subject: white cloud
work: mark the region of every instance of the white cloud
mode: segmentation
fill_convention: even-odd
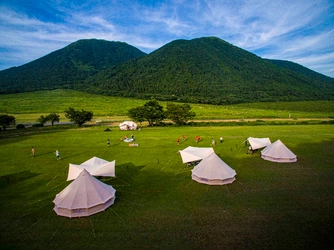
[[[252,52],[262,57],[291,60],[313,66],[323,73],[322,68],[329,72],[334,59],[325,60],[326,54],[331,55],[334,45],[332,40],[334,27],[333,14],[330,10],[334,4],[326,0],[282,0],[278,1],[266,0],[183,0],[161,1],[122,1],[100,0],[96,6],[96,1],[83,1],[75,6],[66,1],[58,1],[46,2],[39,0],[38,3],[48,8],[48,12],[51,16],[25,12],[17,6],[13,8],[0,6],[0,28],[2,32],[0,41],[1,55],[7,62],[2,61],[0,68],[26,63],[80,39],[93,38],[121,41],[126,42],[147,52],[154,50],[175,39],[188,39],[206,36],[217,36],[235,45]],[[309,62],[313,58],[317,58],[314,63]],[[47,16],[46,20],[40,18]]]

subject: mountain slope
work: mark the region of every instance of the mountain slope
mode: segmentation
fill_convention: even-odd
[[[99,94],[143,98],[155,98],[159,100],[168,100],[201,103],[223,104],[260,101],[294,101],[317,100],[334,100],[334,79],[317,73],[297,64],[288,61],[264,59],[215,37],[206,37],[190,40],[175,40],[147,55],[136,48],[125,43],[92,39],[88,40],[80,40],[41,58],[22,66],[0,71],[0,93],[12,93],[47,89],[68,88]]]
[[[93,75],[102,70],[124,62],[128,60],[146,55],[145,53],[134,47],[122,42],[112,42],[103,40],[91,39],[86,40],[80,40],[67,46],[64,48],[53,52],[41,58],[19,67],[14,67],[6,70],[0,71],[0,93],[11,93],[46,89],[65,88],[72,88],[74,83],[78,84],[89,76]]]
[[[268,59],[264,59],[276,65],[277,66],[287,69],[296,73],[300,73],[300,74],[314,78],[316,78],[322,81],[329,82],[333,81],[333,79],[322,74],[318,73],[303,66],[299,64],[289,61],[284,60]]]
[[[131,96],[146,98],[152,97],[163,100],[174,100],[192,102],[214,103],[218,104],[225,103],[233,103],[259,101],[284,101],[330,99],[334,98],[334,79],[327,77],[325,81],[297,71],[289,70],[284,67],[271,62],[214,37],[208,37],[190,40],[176,40],[166,45],[146,56],[130,61],[100,72],[85,81],[83,88],[90,92],[112,95]]]

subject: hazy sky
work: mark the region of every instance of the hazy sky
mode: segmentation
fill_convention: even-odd
[[[218,37],[230,43],[253,53],[263,58],[287,60],[292,61],[329,76],[334,77],[334,0],[173,0],[169,1],[156,0],[7,0],[0,0],[0,70],[30,62],[80,39],[93,38],[125,42],[147,53],[152,51],[176,39],[190,39],[211,36]]]

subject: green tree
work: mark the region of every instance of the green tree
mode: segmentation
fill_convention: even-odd
[[[52,113],[47,116],[47,120],[51,122],[52,126],[53,126],[55,122],[59,122],[60,121],[60,117],[59,115],[55,113]]]
[[[145,108],[142,106],[137,107],[133,108],[128,111],[128,116],[135,121],[140,123],[140,124],[144,121],[146,120],[145,115]]]
[[[86,111],[82,109],[81,111],[77,110],[74,110],[74,108],[71,108],[71,107],[64,111],[65,113],[65,117],[66,117],[76,124],[80,127],[86,122],[91,121],[91,120],[93,116],[93,112],[89,111]]]
[[[7,126],[11,125],[15,125],[16,124],[16,120],[14,116],[6,115],[0,115],[0,126],[2,126],[3,130],[5,130]]]
[[[144,104],[144,116],[145,118],[148,122],[150,126],[153,126],[154,124],[158,124],[163,120],[167,117],[166,116],[162,106],[155,100],[151,100]]]
[[[36,121],[44,125],[48,120],[47,116],[41,115]]]
[[[191,111],[191,106],[188,104],[182,104],[180,105],[171,103],[167,103],[167,109],[166,114],[167,118],[171,119],[172,121],[178,125],[182,125],[186,123],[187,123],[188,120],[193,118],[197,115],[195,113]]]

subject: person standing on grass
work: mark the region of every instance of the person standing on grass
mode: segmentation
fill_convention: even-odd
[[[60,158],[60,154],[58,150],[55,151],[56,159],[58,160],[62,159]]]
[[[32,147],[31,152],[32,157],[35,157],[35,151],[34,147]]]
[[[224,142],[223,141],[223,137],[221,135],[220,139],[220,143]]]
[[[107,139],[107,144],[109,148],[110,146],[110,141],[111,140]]]
[[[180,145],[180,138],[178,137],[177,141],[177,145]]]
[[[215,146],[215,141],[213,137],[212,140],[212,144],[210,145]]]

